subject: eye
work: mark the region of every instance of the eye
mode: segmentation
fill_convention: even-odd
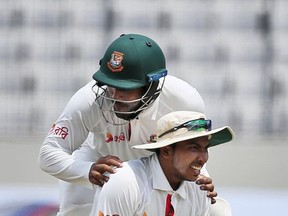
[[[199,146],[197,145],[190,145],[189,148],[191,150],[198,150],[199,148]]]
[[[110,95],[114,95],[115,91],[115,88],[111,87],[109,87],[108,86],[107,91]]]

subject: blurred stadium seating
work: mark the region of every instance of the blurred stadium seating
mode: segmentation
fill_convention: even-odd
[[[273,185],[273,179],[265,179],[267,170],[261,170],[259,174],[254,172],[257,167],[268,164],[270,172],[280,165],[270,161],[283,162],[284,169],[279,167],[280,173],[276,181],[287,191],[288,185],[283,181],[288,175],[285,171],[287,166],[283,159],[285,155],[281,146],[287,145],[288,95],[288,23],[288,0],[155,0],[138,1],[134,0],[84,0],[78,1],[50,0],[0,0],[0,104],[0,146],[12,154],[16,151],[14,147],[23,150],[20,146],[24,139],[27,149],[38,149],[41,142],[55,120],[60,114],[73,93],[91,79],[92,74],[98,69],[98,63],[108,44],[122,33],[138,33],[148,35],[160,44],[166,56],[169,73],[184,79],[198,89],[206,104],[206,115],[214,120],[214,126],[228,124],[235,130],[239,144],[242,139],[246,140],[243,148],[237,147],[217,152],[211,158],[218,162],[224,161],[223,152],[230,156],[228,161],[222,166],[223,170],[232,170],[231,166],[249,170],[253,180],[246,177],[238,178],[243,173],[233,173],[230,179],[220,179],[219,167],[211,166],[211,173],[217,184],[233,186],[233,182],[246,187],[250,182],[253,186],[257,185],[257,175],[261,176],[265,187]],[[55,212],[55,199],[59,198],[53,193],[46,196],[52,198],[43,202],[37,195],[31,195],[37,199],[17,205],[11,204],[14,213],[1,214],[7,216],[26,215],[14,212],[22,206],[35,206],[28,209],[48,209]],[[1,194],[7,195],[6,184],[11,183],[9,177],[17,184],[12,168],[5,165],[10,156],[2,152],[1,169],[6,168],[0,182],[5,188],[1,188]],[[28,162],[19,155],[24,166],[35,166],[31,171],[31,183],[45,179],[47,175],[39,178],[36,161]],[[242,162],[243,157],[238,155],[235,149],[244,154],[249,145],[251,161]],[[232,197],[232,203],[240,213],[241,204],[237,205],[233,199],[248,199],[240,194]],[[259,145],[264,148],[261,160],[253,158],[257,154]],[[6,205],[2,196],[0,202],[0,214]],[[268,145],[269,141],[277,147],[274,152]],[[268,160],[270,151],[277,158]],[[39,189],[41,196],[45,197],[45,192]],[[30,181],[29,177],[24,177],[25,183]],[[254,166],[253,159],[259,163]],[[36,150],[32,156],[36,158]],[[260,139],[267,140],[264,144]]]
[[[98,67],[98,62],[107,45],[122,33],[142,33],[152,37],[160,44],[166,54],[169,73],[185,79],[200,91],[207,105],[207,115],[216,116],[218,123],[227,122],[236,128],[238,133],[249,135],[249,133],[261,135],[267,133],[277,135],[286,133],[287,128],[287,84],[288,45],[287,41],[288,29],[287,1],[283,0],[265,1],[231,0],[180,0],[176,2],[172,0],[150,0],[143,2],[127,0],[116,1],[104,0],[95,2],[91,0],[75,1],[39,1],[2,0],[0,4],[1,9],[0,22],[0,64],[1,74],[0,97],[1,105],[0,120],[5,123],[0,125],[0,135],[28,134],[37,135],[45,133],[58,115],[69,98],[77,89],[90,80],[93,73]],[[222,115],[216,115],[220,110]]]

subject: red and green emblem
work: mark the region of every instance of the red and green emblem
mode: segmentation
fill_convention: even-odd
[[[123,70],[122,62],[124,54],[116,51],[114,51],[111,56],[111,58],[109,62],[107,62],[107,65],[109,69],[113,72],[119,72]]]

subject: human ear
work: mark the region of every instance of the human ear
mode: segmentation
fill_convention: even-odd
[[[163,155],[161,156],[166,158],[169,157],[173,152],[173,150],[171,146],[164,146],[166,147],[162,147],[160,150],[160,154]]]

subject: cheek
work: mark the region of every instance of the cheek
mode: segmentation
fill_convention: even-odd
[[[178,172],[185,172],[185,171],[189,166],[190,168],[191,163],[191,161],[192,163],[194,159],[195,161],[195,156],[190,153],[190,154],[186,152],[184,154],[183,152],[180,156],[174,157],[174,167],[180,171]]]
[[[115,94],[115,88],[109,87],[107,89],[107,96],[111,98],[114,98]]]
[[[209,155],[207,151],[206,158],[206,163],[208,161],[209,157]]]
[[[141,95],[135,94],[127,94],[126,97],[127,101],[139,100],[141,97]]]

